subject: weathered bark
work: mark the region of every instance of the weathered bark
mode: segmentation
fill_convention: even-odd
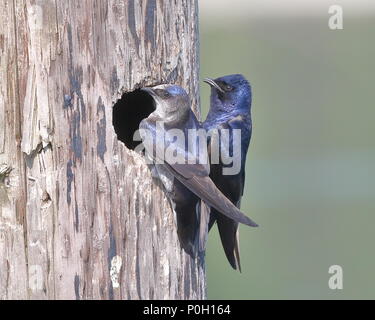
[[[112,106],[121,94],[143,86],[169,82],[180,84],[191,94],[194,111],[199,109],[197,0],[174,1],[92,0],[81,1],[23,0],[3,0],[0,4],[0,299],[41,299],[176,299],[205,298],[205,278],[204,261],[192,258],[181,249],[176,232],[176,223],[168,201],[160,187],[153,180],[143,158],[118,141],[112,125]]]

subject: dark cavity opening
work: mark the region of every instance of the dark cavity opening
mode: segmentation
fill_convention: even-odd
[[[118,138],[121,141],[125,144],[127,148],[134,150],[136,146],[142,142],[140,141],[134,141],[133,138],[134,132],[139,129],[139,125],[142,120],[147,117],[155,110],[153,98],[146,92],[137,89],[137,90],[123,94],[120,100],[117,101],[113,107],[113,125]]]

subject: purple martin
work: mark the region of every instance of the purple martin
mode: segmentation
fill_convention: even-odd
[[[210,207],[214,208],[231,220],[251,226],[257,226],[254,222],[240,211],[231,201],[226,198],[209,177],[210,168],[206,154],[207,154],[207,146],[206,135],[200,144],[199,134],[192,137],[191,132],[205,131],[190,108],[190,100],[185,90],[180,86],[168,84],[147,88],[142,88],[154,98],[155,111],[140,123],[140,134],[145,150],[145,155],[151,160],[153,175],[159,178],[162,182],[176,214],[177,220],[179,237],[183,248],[190,253],[198,241],[199,251],[204,251],[208,229]],[[192,149],[190,146],[191,140],[197,142]],[[173,158],[167,156],[172,149]]]
[[[251,108],[252,96],[251,87],[248,81],[241,74],[233,74],[214,79],[207,78],[203,80],[211,86],[210,107],[207,117],[203,124],[204,128],[209,132],[211,130],[217,130],[218,134],[218,140],[222,141],[222,129],[226,129],[229,134],[229,151],[232,155],[235,147],[240,148],[240,169],[234,174],[223,174],[223,170],[227,165],[220,159],[217,163],[213,163],[211,158],[210,175],[211,179],[225,196],[234,204],[239,208],[245,182],[245,166],[246,156],[250,142],[252,130]],[[213,208],[210,214],[209,231],[216,221],[223,247],[227,258],[232,267],[241,271],[239,245],[239,237],[238,222],[223,215],[221,211]],[[240,130],[241,136],[237,145],[233,138],[233,133],[235,129]],[[208,150],[211,150],[212,139],[208,138]],[[219,143],[220,148],[224,147]]]

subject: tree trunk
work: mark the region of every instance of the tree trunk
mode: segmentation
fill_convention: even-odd
[[[205,270],[203,258],[192,258],[181,249],[176,230],[176,222],[168,201],[159,184],[153,180],[142,156],[129,149],[117,138],[112,122],[112,106],[123,94],[141,87],[170,82],[182,85],[190,93],[194,111],[199,112],[198,63],[198,23],[197,0],[174,1],[92,0],[81,1],[23,0],[3,0],[0,4],[0,299],[205,299]]]

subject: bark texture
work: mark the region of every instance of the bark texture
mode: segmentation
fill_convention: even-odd
[[[112,125],[112,107],[121,94],[143,86],[169,82],[180,84],[189,91],[195,112],[199,107],[198,74],[198,16],[196,0],[175,1],[171,0],[99,0],[71,1],[47,0],[2,0],[0,4],[0,299],[198,299],[205,298],[205,274],[203,258],[193,259],[181,249],[176,232],[176,223],[168,201],[160,187],[152,178],[143,158],[118,141]]]

